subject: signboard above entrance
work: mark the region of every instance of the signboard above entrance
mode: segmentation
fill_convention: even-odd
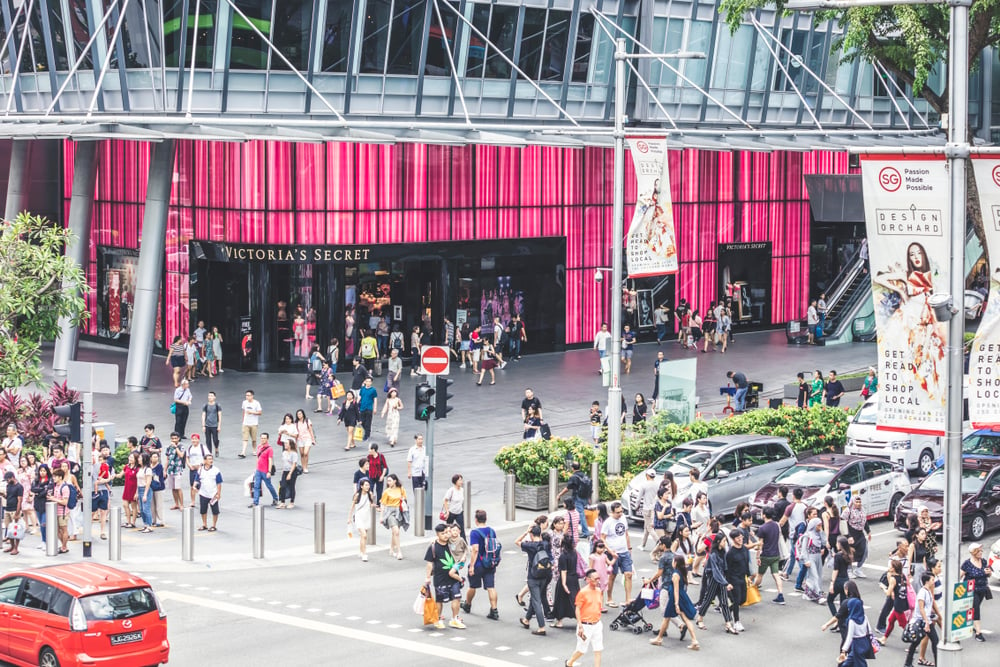
[[[260,246],[198,242],[194,252],[196,257],[201,253],[208,259],[218,261],[290,263],[349,263],[370,261],[378,258],[372,247],[332,245],[328,246]]]

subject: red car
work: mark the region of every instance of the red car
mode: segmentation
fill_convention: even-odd
[[[55,667],[112,665],[116,667],[145,667],[167,663],[169,658],[166,616],[148,583],[140,578],[114,568],[94,563],[74,563],[10,572],[0,578],[0,660],[23,666]]]

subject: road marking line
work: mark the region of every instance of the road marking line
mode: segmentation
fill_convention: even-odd
[[[495,647],[496,652],[497,651],[504,652],[502,651],[507,651],[511,649],[511,647],[505,646],[499,646]]]
[[[281,605],[283,603],[280,601],[274,600],[266,602],[268,605],[273,606]]]
[[[481,647],[489,645],[489,642],[483,641],[478,641],[473,643],[474,646]]]
[[[212,593],[214,595],[227,595],[226,591],[222,590],[213,590]]]
[[[244,598],[245,596],[244,594],[238,593],[232,593],[234,594],[230,594],[230,597],[237,599]]]
[[[388,624],[386,627],[389,629],[398,629],[402,627],[400,624]]]
[[[421,628],[411,628],[407,630],[412,633],[419,633],[423,632],[423,629]]]
[[[310,608],[306,610],[306,611],[310,613],[317,613],[321,611],[323,611],[319,608]]]
[[[438,644],[427,644],[395,636],[360,630],[353,627],[342,626],[260,609],[248,606],[219,601],[171,591],[160,592],[161,599],[173,600],[183,604],[194,605],[242,616],[253,618],[270,623],[276,623],[353,640],[431,656],[458,663],[488,667],[516,667],[515,663],[495,659],[442,646]]]
[[[888,534],[896,533],[900,532],[894,528],[881,531],[872,533],[870,537],[876,537]]]
[[[340,612],[332,611],[326,613],[327,616],[335,617],[341,615]]]
[[[530,651],[522,651],[517,653],[519,656],[528,657],[534,655],[534,652]]]
[[[182,583],[177,585],[179,586],[177,587],[184,588],[191,588],[192,586],[192,584],[188,583]]]
[[[349,617],[345,617],[345,620],[355,621],[357,620],[361,620],[361,617],[359,616],[347,616]]]
[[[263,598],[257,597],[250,597],[252,598],[248,598],[248,602],[258,602],[263,600]]]
[[[456,642],[460,642],[465,641],[464,637],[455,636],[450,638],[450,641]]]
[[[286,605],[287,610],[288,609],[297,609],[301,608],[301,606],[297,604],[290,604]]]
[[[372,619],[365,622],[368,624],[374,625],[382,623],[381,622],[381,621],[377,619]]]
[[[201,591],[199,592],[208,591],[209,589],[209,587],[205,586],[200,586],[193,589],[196,591]]]
[[[163,580],[160,583],[164,585],[169,585],[174,583],[174,581],[172,580],[165,580],[167,579]]]
[[[559,659],[561,659],[554,656],[548,656],[541,658],[542,661],[549,662],[555,661]]]

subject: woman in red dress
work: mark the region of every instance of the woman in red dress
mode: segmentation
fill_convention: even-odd
[[[135,528],[135,521],[138,515],[137,496],[137,473],[139,469],[139,463],[137,454],[133,452],[129,454],[127,462],[123,470],[124,478],[124,484],[122,494],[122,498],[125,517],[125,522],[122,527]]]

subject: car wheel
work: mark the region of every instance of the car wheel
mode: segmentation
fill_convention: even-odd
[[[889,519],[895,526],[897,508],[900,502],[905,495],[901,493],[896,493],[892,498],[890,502],[889,509]]]
[[[42,648],[39,654],[39,667],[59,667],[60,664],[54,650],[47,646]]]
[[[929,449],[925,449],[921,453],[918,460],[918,470],[921,476],[925,476],[929,474],[933,471],[935,460],[933,453]]]
[[[980,540],[986,532],[986,519],[984,515],[978,512],[972,519],[969,530],[969,534],[972,539],[976,541]]]

